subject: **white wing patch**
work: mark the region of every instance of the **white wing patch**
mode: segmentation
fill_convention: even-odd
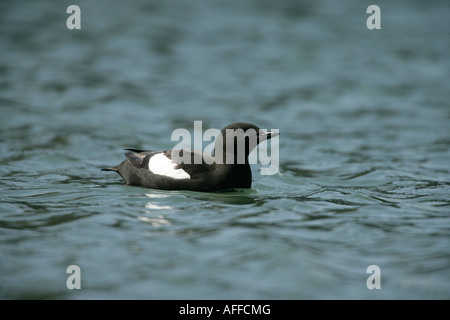
[[[182,169],[176,169],[177,164],[173,162],[162,153],[154,155],[150,158],[149,163],[149,170],[155,174],[167,176],[176,179],[190,179],[190,175]]]

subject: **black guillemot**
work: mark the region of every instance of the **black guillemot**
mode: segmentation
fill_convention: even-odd
[[[278,132],[269,132],[262,130],[253,124],[238,122],[226,126],[216,138],[214,152],[210,155],[197,151],[180,150],[152,151],[133,149],[125,149],[129,152],[125,153],[126,159],[118,165],[110,168],[101,169],[105,171],[115,171],[124,179],[126,185],[139,186],[153,189],[174,190],[185,190],[209,192],[237,188],[251,188],[252,180],[252,174],[248,158],[252,150],[261,142],[278,136]],[[180,158],[186,159],[191,161],[180,161]]]

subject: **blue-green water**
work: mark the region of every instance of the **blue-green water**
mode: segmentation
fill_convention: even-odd
[[[450,122],[449,1],[185,1],[1,1],[0,12],[0,298],[107,299],[450,299]],[[194,120],[203,120],[203,128],[221,128],[234,121],[248,121],[266,129],[280,129],[280,173],[272,176],[259,175],[260,165],[253,165],[253,189],[219,193],[171,192],[124,186],[118,175],[99,170],[123,161],[122,149],[129,147],[162,150],[174,147],[169,135],[177,128],[192,129]],[[66,29],[66,7],[73,3],[81,7],[81,30]],[[366,8],[373,3],[381,7],[381,30],[368,30]],[[81,270],[81,290],[66,288],[67,266],[78,265]],[[381,289],[368,290],[366,268],[371,265],[379,265]]]

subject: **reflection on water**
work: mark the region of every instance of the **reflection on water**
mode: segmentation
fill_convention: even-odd
[[[257,191],[252,189],[234,189],[232,190],[226,190],[218,192],[210,193],[194,193],[190,194],[193,198],[205,201],[209,201],[220,204],[242,205],[249,204],[247,205],[254,204],[261,199]]]

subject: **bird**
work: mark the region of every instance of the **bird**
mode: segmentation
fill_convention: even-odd
[[[252,182],[252,174],[248,156],[259,143],[279,135],[277,131],[270,131],[262,130],[254,124],[243,122],[237,122],[228,125],[221,130],[214,143],[214,151],[210,154],[196,150],[192,151],[183,149],[179,150],[174,149],[162,151],[158,151],[135,149],[126,149],[125,160],[113,167],[100,169],[104,171],[115,171],[123,178],[125,185],[164,190],[185,190],[205,192],[211,192],[229,189],[251,188]]]

